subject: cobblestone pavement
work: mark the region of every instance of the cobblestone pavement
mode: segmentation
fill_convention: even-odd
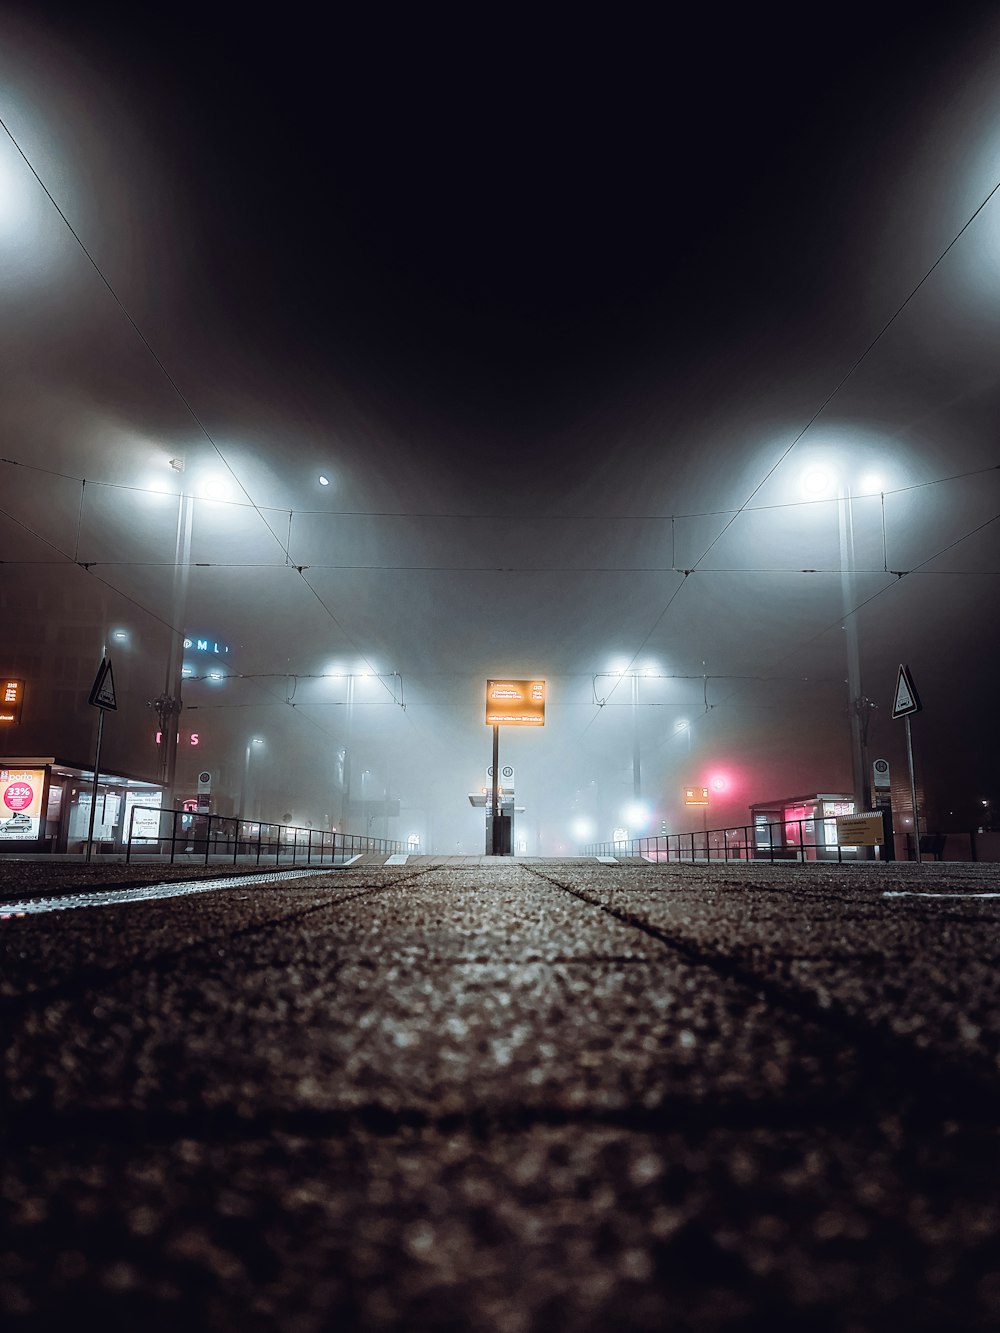
[[[269,883],[240,882],[193,896],[0,919],[0,1000],[5,1038],[2,1205],[9,1244],[0,1261],[0,1296],[11,1330],[48,1330],[88,1320],[108,1330],[504,1330],[987,1330],[1000,1326],[999,980],[1000,877],[995,867],[970,865],[660,865],[426,857],[391,866],[370,863]],[[56,868],[0,861],[0,899],[59,891]],[[64,876],[67,891],[138,881],[125,868],[99,864]]]

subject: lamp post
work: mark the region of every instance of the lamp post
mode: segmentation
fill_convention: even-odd
[[[181,692],[186,611],[190,568],[194,496],[182,492],[178,495],[178,511],[175,541],[172,608],[170,622],[170,637],[163,692],[149,704],[156,711],[160,740],[159,779],[163,787],[163,808],[173,811],[177,758],[179,718],[183,706]],[[184,472],[184,459],[170,459],[170,465],[176,472]]]
[[[610,677],[619,683],[627,676],[630,680],[630,691],[632,734],[632,801],[639,803],[642,799],[641,754],[641,738],[639,718],[639,681],[641,677],[663,677],[653,667],[641,670],[627,671],[623,669],[597,673],[593,679],[593,685],[595,702],[602,707],[607,703],[607,699],[598,694],[597,681],[605,677]]]
[[[238,818],[240,823],[244,822],[246,815],[247,798],[250,763],[250,758],[253,747],[264,745],[264,740],[259,737],[251,737],[247,743],[245,751],[245,759],[240,796]]]
[[[837,500],[840,588],[847,672],[848,714],[853,792],[856,812],[867,811],[871,806],[871,792],[866,763],[867,738],[872,702],[862,692],[859,640],[857,620],[854,614],[855,596],[855,547],[853,497],[850,484],[823,468],[814,468],[803,477],[803,489],[815,499],[823,499],[833,490]]]
[[[633,798],[635,802],[641,801],[642,793],[639,718],[638,712],[639,696],[638,673],[632,673],[631,690],[633,737]]]

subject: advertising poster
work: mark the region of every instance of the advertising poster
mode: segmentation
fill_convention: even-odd
[[[0,840],[39,839],[45,774],[45,769],[0,769]]]
[[[125,798],[125,820],[123,830],[123,838],[127,841],[131,835],[133,841],[157,840],[160,835],[160,808],[162,800],[162,792],[156,791],[137,792],[129,791]]]

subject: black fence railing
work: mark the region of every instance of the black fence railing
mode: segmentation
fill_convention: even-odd
[[[696,862],[756,860],[783,862],[887,860],[885,849],[837,843],[836,818],[830,817],[738,826],[634,839],[590,844],[582,849],[583,855],[616,857],[639,857],[655,861],[677,861]],[[995,860],[988,849],[981,845],[987,840],[975,833],[922,834],[916,847],[912,833],[895,834],[893,851],[897,860]]]
[[[402,843],[395,841],[270,822],[243,820],[236,817],[163,810],[137,806],[132,808],[126,842],[126,862],[141,856],[167,856],[172,864],[178,857],[203,860],[205,864],[215,861],[244,862],[257,864],[333,865],[363,853],[391,854],[403,851]]]

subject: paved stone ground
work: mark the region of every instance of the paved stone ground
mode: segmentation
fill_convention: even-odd
[[[401,867],[365,864],[269,886],[240,884],[191,897],[0,920],[0,1008],[5,1036],[2,1203],[9,1246],[0,1260],[0,1297],[12,1330],[47,1330],[89,1322],[108,1330],[504,1330],[985,1330],[1000,1327],[1000,1015],[997,1008],[1000,898],[997,867],[947,864],[878,866],[659,865],[418,858]],[[40,891],[30,866],[0,863],[0,898]],[[122,882],[119,870],[96,864],[85,883]]]

